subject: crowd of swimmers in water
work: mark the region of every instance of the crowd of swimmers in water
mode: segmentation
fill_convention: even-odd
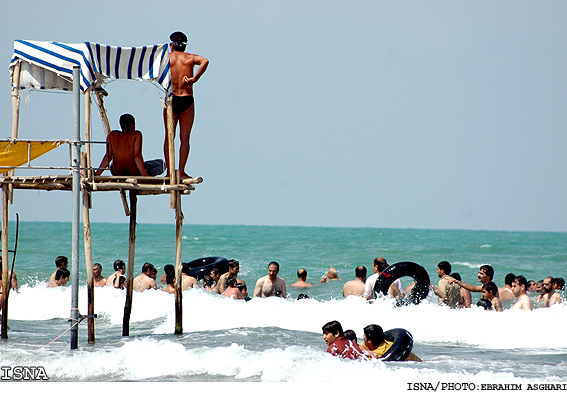
[[[562,303],[565,282],[563,278],[548,276],[539,281],[527,280],[523,275],[506,274],[503,286],[498,287],[494,281],[494,268],[488,264],[480,266],[477,278],[479,283],[471,284],[462,281],[459,273],[451,273],[451,263],[442,260],[435,269],[440,282],[429,285],[441,304],[454,308],[469,308],[473,306],[471,293],[480,293],[481,297],[476,304],[488,310],[501,311],[505,309],[517,309],[528,310]],[[240,266],[239,262],[233,259],[228,261],[228,266],[223,270],[217,267],[199,281],[190,275],[190,269],[187,263],[182,263],[182,290],[198,288],[235,299],[246,300],[251,299],[245,282],[238,277]],[[389,265],[383,257],[376,257],[372,263],[372,275],[368,276],[366,267],[361,265],[355,268],[354,273],[355,278],[344,283],[342,291],[343,297],[360,296],[371,302],[378,297],[374,288],[378,277]],[[140,274],[133,279],[133,290],[140,291],[158,288],[165,292],[175,293],[175,270],[172,264],[165,265],[164,272],[158,284],[157,279],[158,270],[150,263],[144,263]],[[257,279],[251,297],[288,297],[286,281],[278,276],[280,265],[274,261],[268,264],[268,275]],[[126,282],[126,266],[124,260],[116,260],[113,265],[115,272],[105,278],[102,274],[102,265],[98,263],[93,264],[93,277],[95,286],[110,286],[124,290]],[[47,281],[47,287],[66,286],[70,277],[67,257],[60,256],[55,259],[56,270]],[[402,298],[409,293],[415,284],[410,284],[404,290],[400,278],[389,286],[388,295],[392,298]],[[314,286],[307,281],[307,270],[302,268],[297,271],[297,281],[289,286],[298,291]],[[339,274],[336,268],[329,268],[318,283],[322,284],[339,280]],[[10,274],[13,290],[18,288],[16,274]],[[308,298],[307,294],[301,293],[297,299]]]

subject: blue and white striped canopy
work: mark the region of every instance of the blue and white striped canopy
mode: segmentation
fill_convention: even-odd
[[[167,44],[154,45],[138,47],[121,47],[104,45],[90,42],[71,44],[55,42],[15,40],[14,44],[14,53],[9,66],[13,86],[17,81],[14,75],[14,66],[21,60],[19,88],[50,89],[72,90],[73,66],[80,65],[81,77],[81,91],[85,91],[94,84],[98,86],[104,82],[116,79],[131,79],[157,82],[167,94],[171,95],[171,80],[168,48]]]

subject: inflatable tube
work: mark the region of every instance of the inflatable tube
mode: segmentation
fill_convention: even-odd
[[[221,271],[221,275],[228,271],[228,259],[221,257],[207,257],[194,260],[188,263],[184,264],[188,269],[189,267],[188,275],[193,277],[197,279],[201,279],[210,274],[214,267],[218,267]]]
[[[426,270],[418,264],[411,262],[401,262],[388,266],[379,276],[375,284],[374,289],[377,295],[381,293],[387,296],[390,285],[399,278],[408,276],[413,278],[416,283],[412,290],[402,299],[398,300],[397,305],[402,305],[417,304],[428,295],[430,287],[430,279]]]
[[[407,330],[400,328],[396,328],[384,332],[384,336],[385,340],[392,341],[393,344],[387,352],[380,358],[384,361],[405,361],[411,353],[413,346],[413,336]]]

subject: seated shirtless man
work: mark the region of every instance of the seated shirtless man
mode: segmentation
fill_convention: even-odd
[[[105,154],[95,175],[99,176],[110,164],[110,170],[112,175],[125,176],[156,176],[163,173],[165,169],[165,165],[164,161],[160,159],[144,162],[142,154],[142,133],[135,129],[135,118],[129,114],[123,114],[120,118],[121,131],[117,130],[113,130],[107,137],[107,149]]]

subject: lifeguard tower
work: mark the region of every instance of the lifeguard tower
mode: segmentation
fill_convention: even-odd
[[[78,322],[88,318],[88,343],[95,343],[94,287],[90,224],[91,195],[96,192],[107,191],[120,192],[125,211],[130,220],[128,258],[126,275],[127,285],[122,334],[128,337],[132,300],[136,230],[137,201],[138,195],[170,195],[170,206],[174,211],[176,224],[175,265],[176,292],[175,297],[175,334],[182,334],[181,239],[183,219],[181,197],[188,194],[202,181],[202,177],[179,179],[179,171],[175,169],[175,152],[171,98],[171,80],[168,45],[162,44],[137,47],[120,47],[88,42],[71,44],[55,42],[16,40],[14,44],[14,53],[9,65],[13,111],[11,140],[0,140],[0,182],[2,186],[2,275],[4,298],[2,309],[1,339],[8,339],[8,302],[10,283],[8,276],[9,260],[8,237],[8,206],[13,202],[15,189],[72,191],[73,197],[71,276],[72,296],[70,321],[74,322],[71,331],[71,350],[78,347]],[[127,79],[154,83],[163,95],[167,118],[166,134],[169,145],[169,177],[95,176],[91,161],[91,145],[106,141],[91,141],[91,105],[95,102],[102,119],[106,135],[111,132],[104,105],[105,85],[117,79]],[[55,137],[49,140],[34,140],[19,138],[19,126],[20,90],[61,90],[73,93],[73,137]],[[70,161],[68,167],[58,167],[66,173],[58,175],[17,176],[15,171],[22,168],[34,170],[46,168],[32,166],[32,160],[61,145],[70,145]],[[80,315],[78,310],[80,218],[81,209],[84,223],[84,256],[86,264],[88,297],[88,315]],[[84,138],[81,138],[81,98],[84,94]]]

